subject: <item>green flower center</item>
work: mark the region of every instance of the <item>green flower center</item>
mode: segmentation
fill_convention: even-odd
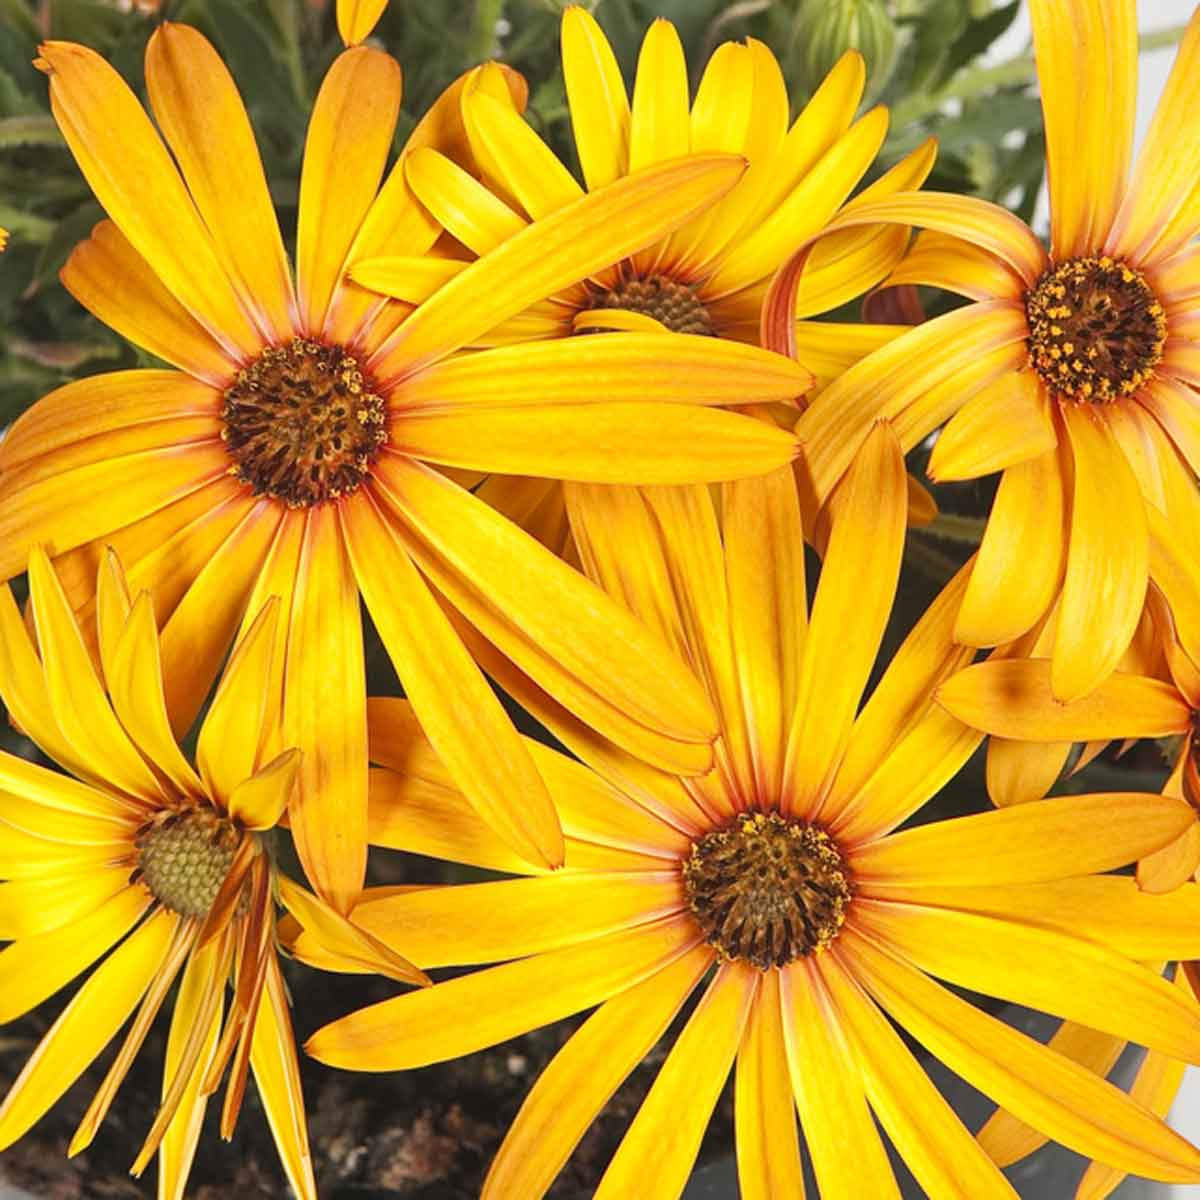
[[[201,919],[207,916],[232,865],[242,835],[230,821],[210,810],[195,810],[183,813],[172,813],[159,819],[141,831],[136,841],[141,879],[163,905],[185,917]]]
[[[1132,394],[1148,382],[1161,359],[1167,331],[1164,309],[1141,273],[1124,262],[1107,257],[1074,257],[1046,272],[1026,297],[1030,363],[1054,393],[1080,401],[1107,402]]]
[[[713,323],[705,307],[698,299],[693,288],[661,276],[651,276],[644,279],[628,280],[611,289],[595,292],[589,307],[593,309],[618,309],[650,316],[673,332],[706,335],[714,335]]]
[[[726,958],[744,960],[765,971],[827,948],[837,938],[853,895],[845,860],[835,841],[819,827],[771,813],[741,813],[732,825],[710,833],[695,842],[682,869],[688,904],[707,941]]]
[[[293,507],[311,506],[355,491],[364,480],[387,437],[385,402],[356,360],[341,347],[298,338],[286,346],[268,347],[253,363],[241,370],[224,395],[222,438],[233,461],[231,472],[253,488],[255,495],[267,494]]]

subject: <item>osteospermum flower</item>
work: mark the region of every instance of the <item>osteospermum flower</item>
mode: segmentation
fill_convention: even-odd
[[[583,7],[571,6],[562,15],[562,64],[569,110],[584,184],[579,183],[513,107],[477,92],[463,101],[463,118],[480,179],[431,148],[412,155],[405,166],[408,182],[421,201],[472,256],[486,254],[536,221],[579,201],[582,196],[694,151],[743,155],[750,168],[725,196],[716,196],[687,223],[645,249],[532,305],[488,333],[488,341],[511,343],[609,331],[674,331],[758,343],[760,312],[770,276],[795,248],[822,229],[839,210],[922,184],[934,163],[935,144],[927,141],[847,205],[846,201],[873,163],[888,131],[888,111],[880,105],[855,120],[865,86],[865,63],[856,51],[847,52],[789,127],[789,99],[780,67],[769,49],[756,39],[720,45],[709,60],[692,103],[683,49],[673,24],[661,18],[651,25],[643,41],[631,103],[613,52],[596,20]],[[809,266],[795,309],[801,364],[812,369],[817,387],[903,330],[895,325],[808,321],[864,293],[885,277],[904,252],[907,231],[886,224],[836,235],[822,242]],[[351,264],[351,277],[363,286],[415,304],[468,267],[460,258],[362,255]],[[562,526],[562,501],[553,485],[543,480],[492,479],[483,493],[553,545]],[[928,497],[916,497],[922,512],[933,511]],[[748,384],[745,400],[761,399]]]
[[[1200,229],[1200,126],[1194,101],[1200,66],[1200,17],[1192,19],[1140,155],[1130,173],[1137,63],[1135,0],[1030,0],[1046,131],[1051,220],[1050,254],[1024,224],[1001,208],[970,197],[924,193],[892,196],[847,215],[843,222],[890,220],[929,228],[893,281],[937,285],[972,302],[919,327],[848,371],[816,401],[799,422],[815,503],[827,496],[878,417],[888,417],[909,449],[944,424],[928,466],[934,479],[962,481],[1001,470],[999,489],[957,623],[957,637],[977,647],[1006,643],[1027,631],[1061,599],[1052,653],[1053,694],[1064,701],[1081,697],[1115,668],[1135,632],[1150,577],[1189,618],[1180,625],[1192,656],[1200,660],[1196,563],[1176,532],[1193,526],[1199,511],[1193,472],[1200,467],[1200,343],[1197,332],[1200,256],[1193,239]],[[788,293],[794,271],[779,277],[770,344],[783,348],[789,336]]]
[[[318,925],[346,953],[402,981],[427,982],[421,973],[276,870],[271,839],[298,777],[299,753],[292,748],[270,759],[263,750],[279,712],[264,682],[276,651],[277,599],[265,605],[234,654],[199,733],[194,768],[169,730],[152,599],[144,590],[131,601],[119,562],[109,554],[100,568],[97,615],[101,668],[97,674],[65,593],[43,551],[35,551],[29,563],[33,641],[6,586],[0,588],[0,693],[13,721],[70,774],[60,774],[0,751],[0,880],[0,938],[12,943],[0,952],[0,1022],[9,1022],[47,999],[98,960],[104,959],[65,1007],[0,1105],[0,1149],[12,1144],[49,1110],[130,1019],[129,1029],[69,1147],[72,1155],[89,1146],[176,979],[180,979],[167,1046],[162,1103],[132,1170],[138,1174],[159,1155],[160,1198],[181,1198],[209,1096],[229,1074],[221,1116],[221,1134],[231,1138],[251,1070],[290,1183],[300,1197],[316,1197],[285,984],[276,958],[276,903],[281,900],[304,926]]]
[[[282,597],[274,677],[263,684],[282,695],[281,743],[304,751],[292,825],[309,878],[342,910],[357,896],[365,864],[367,764],[361,593],[416,709],[465,791],[519,852],[551,865],[562,857],[561,833],[549,798],[499,701],[468,656],[426,580],[552,691],[577,698],[601,729],[695,771],[708,767],[713,724],[702,695],[660,644],[598,590],[437,468],[445,466],[621,481],[728,477],[770,469],[794,455],[792,435],[709,405],[741,401],[747,389],[782,399],[802,391],[807,376],[778,354],[706,339],[625,337],[461,355],[454,352],[529,304],[664,235],[735,183],[745,166],[732,155],[691,156],[619,182],[538,223],[471,267],[415,312],[343,281],[343,263],[360,253],[426,252],[440,233],[396,167],[379,191],[400,100],[400,69],[388,55],[363,46],[344,52],[331,67],[314,105],[300,186],[294,285],[251,130],[234,83],[211,45],[193,28],[164,23],[147,45],[146,86],[165,145],[132,93],[104,59],[82,46],[52,41],[42,48],[53,110],[79,165],[111,217],[73,254],[62,275],[66,286],[103,321],[179,368],[92,376],[38,401],[0,441],[0,579],[21,571],[29,544],[42,541],[58,559],[73,606],[87,610],[101,545],[117,546],[136,586],[152,591],[163,632],[169,711],[176,730],[189,724],[238,626],[272,593]],[[523,85],[494,66],[459,80],[416,128],[407,147],[465,144],[457,106],[473,88],[523,96]]]
[[[969,757],[981,737],[931,704],[932,686],[971,655],[944,635],[946,598],[904,644],[860,714],[857,710],[893,600],[905,528],[904,462],[892,433],[879,428],[835,499],[831,535],[811,613],[807,608],[799,502],[791,471],[726,487],[719,515],[708,488],[623,490],[618,519],[612,494],[568,488],[583,561],[676,644],[707,685],[723,721],[714,773],[691,780],[652,768],[595,737],[530,683],[510,673],[503,680],[587,765],[545,747],[535,750],[568,834],[565,869],[532,875],[464,805],[436,800],[452,787],[401,701],[373,701],[373,833],[385,844],[532,877],[367,898],[354,917],[384,941],[405,929],[416,961],[441,966],[503,962],[348,1015],[316,1033],[306,1048],[324,1063],[369,1071],[410,1068],[464,1054],[598,1005],[537,1081],[490,1170],[484,1197],[542,1196],[594,1118],[697,992],[701,993],[599,1185],[596,1197],[673,1197],[681,1193],[725,1079],[736,1061],[735,1116],[740,1184],[745,1198],[803,1195],[796,1107],[823,1197],[899,1196],[872,1112],[932,1198],[1015,1195],[905,1047],[889,1016],[972,1084],[1065,1144],[1126,1169],[1170,1179],[1200,1178],[1200,1153],[1107,1083],[960,998],[933,978],[1053,1012],[1186,1058],[1200,1051],[1200,1011],[1159,975],[1102,944],[1105,916],[1092,914],[1089,937],[1046,927],[1021,904],[1027,890],[1072,888],[1174,838],[1192,818],[1179,800],[1147,794],[1074,797],[896,831]],[[1195,931],[1196,908],[1161,924],[1183,944]],[[337,956],[302,934],[296,952],[336,969]],[[1112,920],[1117,936],[1136,922],[1128,910]],[[983,897],[995,908],[986,918],[973,910]]]

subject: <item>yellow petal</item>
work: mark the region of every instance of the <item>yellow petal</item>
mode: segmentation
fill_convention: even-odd
[[[790,714],[795,710],[799,682],[798,673],[807,622],[804,536],[794,476],[787,468],[763,476],[726,485],[723,508],[724,556],[733,656],[759,800],[771,804],[781,791]]]
[[[1058,442],[1051,414],[1050,399],[1032,370],[1003,376],[974,396],[954,415],[939,435],[927,467],[930,478],[938,482],[976,478],[1053,452]]]
[[[1048,1048],[1078,1063],[1102,1078],[1107,1077],[1127,1044],[1123,1040],[1070,1022],[1063,1022],[1047,1043]],[[999,1166],[1006,1167],[1026,1157],[1045,1144],[1048,1138],[1000,1107],[977,1134],[980,1145]]]
[[[372,934],[281,874],[277,878],[279,902],[292,914],[303,927],[311,931],[321,943],[337,953],[367,963],[385,977],[402,982],[424,985],[431,982],[423,972]]]
[[[127,842],[94,842],[90,844],[71,844],[31,834],[0,819],[0,877],[9,880],[45,880],[56,875],[93,871],[109,866],[121,866],[132,869]]]
[[[791,463],[798,447],[792,434],[767,423],[713,408],[694,408],[675,403],[625,402],[502,407],[434,413],[413,413],[394,423],[391,440],[396,449],[427,462],[484,471],[611,484],[674,485],[721,481],[759,474]]]
[[[208,40],[196,29],[170,21],[159,26],[147,44],[145,69],[148,97],[157,122],[180,167],[191,196],[246,311],[251,313],[265,338],[284,342],[292,333],[295,307],[290,269],[251,126],[232,76]]]
[[[293,795],[300,766],[300,751],[292,749],[284,752],[234,788],[229,797],[229,815],[248,829],[269,830],[276,826],[287,808]]]
[[[893,602],[906,525],[907,493],[902,452],[890,428],[880,424],[870,435],[833,504],[833,525],[799,668],[796,705],[791,720],[784,779],[785,810],[809,817],[819,809],[847,746],[856,710],[874,662]],[[847,625],[846,613],[853,613],[853,620]]]
[[[60,583],[44,551],[38,548],[30,555],[29,570],[31,602],[52,707],[58,725],[88,766],[94,778],[110,780],[119,788],[136,797],[150,798],[159,797],[161,786],[120,725],[93,669],[92,661]]]
[[[54,993],[103,955],[133,927],[150,904],[151,898],[145,887],[133,886],[124,889],[87,915],[68,925],[8,945],[0,954],[0,1019],[4,1024],[26,1012]]]
[[[20,1138],[49,1110],[101,1052],[133,1012],[160,967],[179,918],[160,910],[128,939],[87,979],[49,1030],[0,1105],[0,1149],[6,1149]]]
[[[1081,741],[1122,737],[1162,737],[1190,729],[1190,707],[1172,686],[1160,681],[1116,673],[1084,698],[1064,704],[1054,698],[1051,688],[1051,667],[1047,661],[995,660],[969,667],[941,685],[937,693],[937,702],[961,719],[991,733],[1010,738],[1045,741]]]
[[[674,918],[635,930],[462,976],[361,1010],[320,1029],[306,1044],[306,1051],[321,1062],[375,1071],[399,1069],[446,1060],[492,1045],[602,1002],[669,966],[699,943],[698,935],[691,919]]]
[[[86,47],[66,42],[43,43],[40,62],[50,76],[51,106],[59,126],[93,192],[112,220],[171,292],[236,361],[258,353],[264,340],[253,327],[218,256],[216,247],[167,151],[131,90],[102,57]]]
[[[76,300],[119,334],[158,357],[211,384],[221,386],[233,374],[234,362],[228,353],[168,290],[154,271],[112,221],[104,220],[95,225],[90,237],[76,245],[59,274],[63,284]]]
[[[1145,967],[1079,936],[1031,924],[911,903],[886,903],[859,897],[854,904],[854,925],[921,969],[957,985],[1046,1011],[1189,1060],[1200,1058],[1200,1013],[1164,980]],[[1044,804],[1000,811],[995,816],[1034,811]]]
[[[785,1054],[781,1054],[784,1039],[778,971],[768,971],[760,977],[758,995],[752,1008],[738,1055],[735,1083],[734,1110],[739,1191],[744,1200],[804,1200],[805,1190],[790,1077]]]
[[[131,738],[148,761],[164,774],[181,795],[199,796],[204,792],[201,781],[181,750],[171,729],[163,692],[163,675],[153,603],[149,593],[143,590],[135,603],[116,645],[108,686],[114,710]]]
[[[822,1200],[852,1200],[862,1195],[862,1180],[869,1179],[877,1200],[900,1200],[900,1191],[867,1103],[861,1069],[846,1040],[835,1008],[815,965],[808,959],[797,960],[781,973],[782,1021],[787,1060],[802,1127]]]
[[[402,514],[425,544],[445,563],[451,578],[460,582],[448,592],[445,575],[439,573],[435,582],[460,609],[463,588],[470,588],[515,626],[499,646],[524,670],[536,671],[536,662],[525,646],[536,646],[538,655],[547,655],[574,678],[637,721],[679,740],[702,742],[710,738],[713,729],[707,703],[694,679],[631,615],[506,520],[449,481],[426,468],[389,455],[385,483]],[[483,630],[494,642],[498,629],[487,625]],[[466,614],[476,619],[469,605]]]
[[[629,156],[628,171],[632,173],[687,154],[690,148],[689,93],[686,62],[678,33],[669,21],[658,17],[647,31],[640,50],[633,93],[629,139]]]
[[[1052,689],[1058,700],[1074,700],[1090,691],[1114,669],[1131,640],[1144,604],[1149,558],[1145,508],[1137,482],[1123,453],[1088,408],[1066,405],[1063,413],[1074,456],[1074,485],[1070,541],[1052,666]]]
[[[387,6],[388,0],[337,0],[337,22],[339,34],[347,46],[354,46],[366,39],[371,33]]]
[[[1200,824],[1193,819],[1181,835],[1156,851],[1141,858],[1137,867],[1137,882],[1143,890],[1152,893],[1166,893],[1172,891],[1193,877],[1200,864]]]
[[[266,1002],[261,1006],[255,1024],[251,1055],[252,1065],[261,1100],[290,1183],[300,1200],[316,1200],[317,1193],[313,1173],[295,1044],[288,1008],[286,989],[276,960],[273,956],[267,961]]]
[[[210,794],[227,804],[237,788],[255,772],[258,764],[268,700],[264,682],[272,677],[278,630],[280,599],[273,596],[255,617],[247,632],[241,637],[229,660],[198,736],[196,754],[198,767]]]
[[[972,243],[936,230],[926,230],[920,234],[910,250],[888,278],[888,286],[911,284],[942,288],[975,300],[1000,299],[1023,302],[1025,287],[1022,280],[1005,262],[986,250]]]
[[[745,963],[723,963],[677,1039],[595,1191],[596,1200],[611,1200],[636,1194],[640,1188],[654,1195],[680,1195],[692,1170],[699,1147],[736,1056],[748,1016],[757,996],[759,973]]]
[[[630,108],[619,66],[599,24],[583,6],[572,5],[564,10],[561,35],[563,73],[572,127],[581,168],[589,190],[594,190],[617,180],[628,171]]]
[[[994,736],[989,739],[987,750],[986,776],[988,796],[996,806],[1003,807],[1044,798],[1065,768],[1072,744],[1068,741],[1053,741],[1038,743],[1010,740]]]
[[[1029,631],[1046,612],[1059,592],[1067,544],[1064,516],[1067,506],[1061,460],[1056,452],[1008,467],[1003,473],[955,626],[955,638],[969,646],[992,646],[1011,641]]]
[[[300,327],[308,334],[320,334],[354,239],[374,199],[385,165],[400,104],[401,74],[398,64],[387,54],[364,46],[342,52],[328,71],[315,102],[308,129],[300,186],[296,260]]]
[[[291,827],[300,857],[315,886],[339,910],[348,912],[361,889],[366,861],[367,751],[365,700],[366,689],[359,596],[334,507],[327,504],[308,511],[289,622],[282,732],[283,744],[302,751],[299,784],[290,809]]]
[[[871,1106],[901,1157],[928,1196],[957,1195],[1017,1200],[1017,1193],[976,1142],[887,1019],[833,955],[822,955],[814,961],[853,1054],[861,1065]]]
[[[513,850],[538,865],[559,866],[563,857],[562,833],[550,797],[511,721],[459,639],[374,498],[366,495],[342,511],[341,522],[351,563],[361,591],[425,734],[480,817],[493,827]]]
[[[895,895],[912,888],[915,898],[923,885],[1022,884],[1114,870],[1163,847],[1196,824],[1191,807],[1171,797],[1140,793],[1114,793],[1098,795],[1068,796],[933,823],[903,831],[860,848],[853,852],[854,878],[868,892],[877,884],[890,885]]]
[[[1135,165],[1132,181],[1105,245],[1108,252],[1137,261],[1144,260],[1153,245],[1153,261],[1159,261],[1193,235],[1191,231],[1154,245],[1166,225],[1187,204],[1200,169],[1200,143],[1191,120],[1196,100],[1196,78],[1200,63],[1200,20],[1194,13],[1178,49],[1172,70]]]
[[[497,1200],[517,1196],[540,1200],[590,1125],[619,1086],[654,1047],[712,961],[712,951],[701,945],[604,1003],[567,1042],[544,1069],[522,1105],[494,1159],[482,1191],[482,1200]]]
[[[1139,1174],[1165,1179],[1193,1180],[1200,1169],[1200,1153],[1116,1088],[1088,1070],[986,1014],[850,930],[842,937],[853,956],[854,976],[909,1033],[960,1076],[1019,1117],[1080,1154],[1119,1164]]]
[[[742,160],[730,155],[699,155],[648,169],[604,187],[536,222],[460,273],[406,321],[372,360],[371,369],[382,379],[406,376],[464,346],[505,319],[616,262],[674,229],[729,189],[745,169]]]
[[[677,864],[663,864],[659,871],[563,872],[532,878],[418,890],[357,906],[354,913],[355,923],[426,968],[497,962],[541,953],[633,928],[679,913],[686,904]]]
[[[0,938],[13,941],[51,931],[86,915],[128,885],[130,868],[120,866],[109,868],[83,863],[79,868],[84,874],[38,871],[29,878],[12,879],[0,884]]]

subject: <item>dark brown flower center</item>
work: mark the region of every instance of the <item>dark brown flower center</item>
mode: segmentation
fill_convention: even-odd
[[[746,960],[762,970],[782,966],[796,959],[825,949],[837,938],[853,894],[845,861],[834,839],[818,827],[771,813],[742,813],[732,825],[710,833],[693,844],[692,853],[683,866],[683,879],[690,908],[707,941],[726,958]]]
[[[195,810],[189,812],[168,814],[157,819],[140,832],[136,841],[141,879],[158,901],[168,908],[186,917],[202,919],[207,915],[230,869],[242,835],[228,820],[211,810]]]
[[[593,309],[619,309],[647,315],[658,321],[672,332],[711,335],[715,334],[711,318],[691,287],[673,281],[663,276],[651,276],[644,279],[632,279],[621,283],[614,288],[595,292],[589,307]]]
[[[271,495],[292,507],[308,507],[352,492],[361,485],[387,436],[385,403],[356,360],[341,347],[298,338],[287,345],[267,348],[252,364],[242,370],[224,396],[222,437],[234,462],[232,472],[253,488],[255,494]]]
[[[1030,362],[1053,392],[1079,401],[1106,402],[1137,392],[1150,378],[1161,360],[1167,330],[1164,309],[1140,272],[1121,261],[1106,257],[1081,257],[1065,261],[1047,272],[1026,296]]]

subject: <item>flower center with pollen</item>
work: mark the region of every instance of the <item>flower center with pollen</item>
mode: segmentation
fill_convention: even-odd
[[[845,861],[835,841],[818,827],[771,813],[742,813],[732,825],[710,833],[694,843],[690,857],[683,863],[683,878],[689,906],[708,943],[729,959],[742,959],[765,971],[827,948],[837,937],[853,894]]]
[[[697,298],[693,288],[661,276],[652,276],[645,279],[634,279],[623,282],[613,288],[594,294],[590,307],[594,309],[619,309],[647,315],[658,321],[672,332],[711,335],[715,334],[712,322],[707,311]]]
[[[253,488],[255,495],[267,494],[293,507],[308,507],[349,493],[360,487],[387,436],[385,403],[356,360],[341,347],[298,338],[286,345],[267,348],[253,363],[242,369],[224,395],[222,438],[234,463],[230,471]]]
[[[210,810],[197,810],[170,814],[141,831],[136,841],[141,878],[157,900],[169,909],[186,917],[202,919],[208,914],[229,871],[242,836],[230,822]]]
[[[1165,311],[1142,274],[1121,261],[1106,257],[1081,257],[1065,261],[1044,274],[1026,298],[1030,362],[1053,392],[1079,401],[1106,402],[1137,392],[1151,377],[1161,359],[1167,330]]]

